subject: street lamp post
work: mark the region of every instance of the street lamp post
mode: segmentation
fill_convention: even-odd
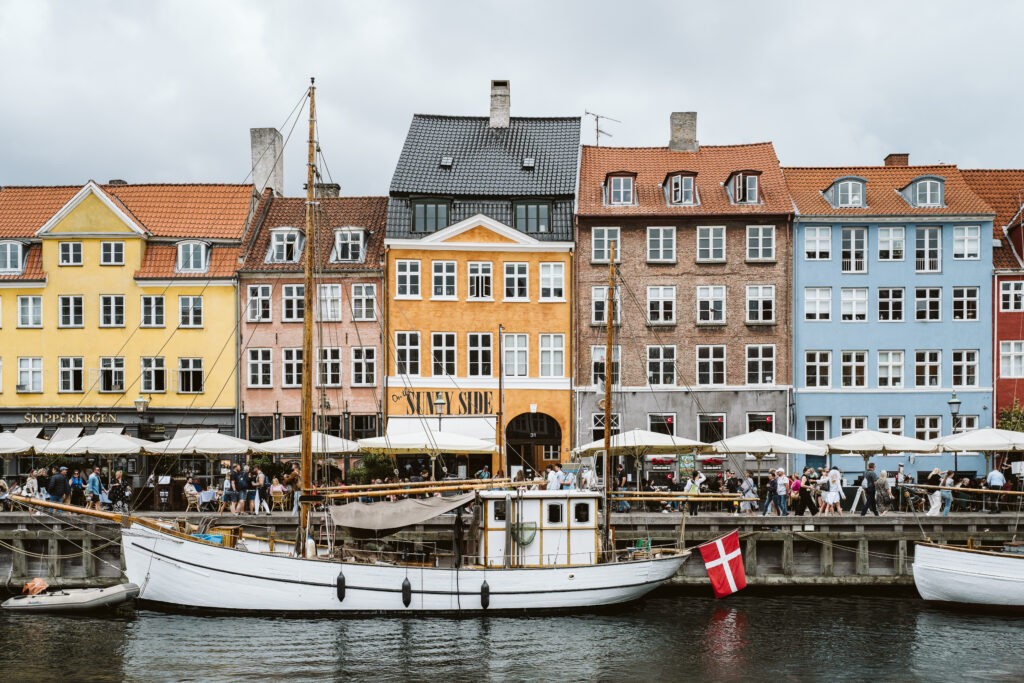
[[[953,391],[951,397],[947,402],[949,407],[952,421],[952,433],[957,434],[960,426],[959,415],[962,403],[957,396],[955,391]],[[958,477],[958,452],[954,450],[954,477]]]
[[[435,413],[438,419],[438,432],[442,431],[442,412],[446,404],[444,397],[443,392],[437,390],[433,404]],[[431,454],[431,476],[432,480],[437,480],[436,465],[437,452],[435,443],[435,448]]]

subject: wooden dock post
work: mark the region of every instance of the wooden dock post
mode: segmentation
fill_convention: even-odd
[[[865,576],[869,574],[869,543],[867,538],[862,538],[858,540],[856,556],[856,574],[860,576]]]
[[[833,542],[829,537],[821,542],[820,549],[820,571],[822,577],[833,577],[834,571]]]

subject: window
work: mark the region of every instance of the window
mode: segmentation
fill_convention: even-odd
[[[840,436],[844,436],[849,434],[867,429],[867,418],[864,416],[842,416],[840,419]]]
[[[1020,378],[1024,377],[1024,341],[1002,341],[1000,344],[1000,378]]]
[[[670,263],[675,262],[676,257],[675,252],[675,241],[676,231],[675,227],[647,227],[647,262],[663,262]]]
[[[561,334],[541,334],[539,339],[540,345],[540,377],[560,378],[565,376],[564,362],[565,358],[565,336]]]
[[[592,254],[591,261],[595,263],[608,262],[610,257],[610,252],[613,246],[616,254],[615,261],[620,263],[621,257],[620,231],[618,227],[596,227],[592,229]]]
[[[903,416],[878,416],[878,431],[884,433],[901,436],[903,435],[904,427],[904,420]]]
[[[528,278],[528,263],[504,263],[504,299],[514,301],[529,301]]]
[[[247,320],[250,322],[266,322],[270,321],[272,317],[271,308],[271,285],[249,285],[247,289],[248,302],[247,303]]]
[[[179,358],[178,379],[178,393],[202,393],[204,390],[204,383],[203,358]]]
[[[831,319],[832,290],[828,287],[809,287],[804,289],[804,318],[808,321],[827,321]]]
[[[939,272],[941,268],[941,229],[937,227],[922,228],[918,227],[916,231],[916,272]]]
[[[456,296],[456,261],[432,261],[432,298],[437,299],[454,299]]]
[[[609,203],[612,205],[628,205],[633,203],[633,177],[629,176],[611,176],[608,180],[608,185],[609,189],[608,193]]]
[[[125,391],[124,374],[124,357],[100,357],[100,385],[99,392],[105,392],[122,393]]]
[[[805,385],[809,388],[830,388],[831,351],[825,350],[813,350],[805,352]]]
[[[472,300],[492,300],[492,262],[468,262],[468,297]]]
[[[302,382],[303,362],[303,349],[299,348],[284,348],[282,351],[282,364],[283,368],[282,381],[282,387],[301,387]]]
[[[591,504],[583,502],[585,503],[575,503],[573,506],[574,515],[573,520],[576,524],[585,524],[589,522],[591,518]]]
[[[856,322],[862,322],[867,320],[867,304],[868,290],[865,288],[841,288],[841,320],[845,322],[855,321]]]
[[[952,433],[962,433],[978,429],[978,424],[979,416],[975,415],[960,415],[959,417],[958,424],[953,428]]]
[[[751,385],[770,385],[774,383],[774,377],[775,349],[774,345],[747,345],[746,350],[746,384]]]
[[[59,242],[59,266],[81,266],[83,262],[82,255],[82,242]]]
[[[674,286],[649,286],[647,292],[648,324],[657,325],[675,324],[675,313],[676,291]]]
[[[853,180],[846,180],[838,182],[837,189],[837,206],[841,208],[858,207],[864,206],[864,185],[861,181]]]
[[[179,296],[179,327],[186,328],[199,328],[203,326],[203,296]]]
[[[318,289],[319,309],[319,317],[321,321],[342,321],[342,284],[320,284]]]
[[[540,301],[564,301],[564,263],[540,263]]]
[[[722,286],[697,286],[697,301],[698,325],[724,324],[726,309],[726,288]]]
[[[282,286],[282,321],[287,322],[301,322],[304,320],[305,294],[304,285],[296,284]]]
[[[447,202],[432,202],[422,201],[413,203],[413,232],[426,233],[432,233],[449,226],[449,207]]]
[[[940,386],[941,359],[941,352],[937,350],[919,350],[915,352],[915,386],[920,387],[936,387]]]
[[[271,242],[266,259],[267,263],[293,263],[299,261],[302,251],[302,233],[295,229],[277,229],[271,231]]]
[[[866,386],[866,363],[867,351],[841,351],[841,386],[845,388],[857,388]]]
[[[724,385],[726,380],[725,365],[726,347],[722,345],[696,346],[697,360],[697,384],[706,386],[715,385]]]
[[[400,375],[420,375],[420,337],[418,332],[396,332],[396,373]]]
[[[975,321],[979,320],[979,288],[975,287],[954,287],[952,291],[953,301],[952,300],[953,320],[958,321]]]
[[[769,432],[774,432],[774,413],[747,413],[747,431],[750,432],[758,430]]]
[[[165,327],[164,297],[161,295],[153,296],[141,296],[141,323],[142,327]]]
[[[831,234],[832,230],[830,226],[815,226],[805,228],[804,241],[804,251],[806,260],[830,260],[831,256]]]
[[[695,177],[691,175],[677,174],[669,178],[669,184],[668,200],[670,204],[677,205],[691,205],[696,204],[695,181]]]
[[[522,232],[531,233],[545,233],[549,231],[549,223],[550,205],[547,203],[517,203],[515,208],[516,212],[516,222],[515,227]]]
[[[417,260],[398,260],[396,263],[396,298],[420,298],[420,262]]]
[[[100,327],[124,327],[125,323],[124,312],[124,295],[102,295],[100,305],[101,310]]]
[[[698,439],[705,443],[712,443],[722,440],[725,436],[726,430],[725,415],[721,414],[712,414],[700,413],[698,416]]]
[[[842,241],[841,268],[843,273],[862,273],[867,272],[866,250],[867,238],[867,232],[865,228],[842,228]]]
[[[934,207],[941,206],[942,201],[941,196],[941,183],[936,180],[920,180],[915,185],[915,205],[919,207]]]
[[[1004,281],[1000,283],[1000,311],[1024,311],[1024,280],[1019,281]]]
[[[124,242],[117,241],[111,242],[101,242],[101,255],[100,264],[109,266],[116,265],[124,265]]]
[[[353,347],[351,351],[352,359],[352,378],[351,382],[353,386],[374,386],[376,383],[376,349],[373,347]]]
[[[878,227],[878,257],[880,261],[901,261],[904,259],[905,245],[905,228],[901,226],[895,227]]]
[[[35,328],[42,327],[42,296],[18,296],[18,327],[25,328]]]
[[[775,226],[747,226],[746,232],[747,240],[747,246],[746,259],[749,261],[771,261],[775,260]]]
[[[351,304],[353,321],[372,321],[376,320],[376,284],[362,283],[362,284],[352,284],[352,300]]]
[[[697,262],[718,262],[725,261],[725,226],[698,226],[697,231]]]
[[[526,377],[528,373],[528,334],[513,334],[505,333],[504,338],[504,353],[503,362],[505,377]]]
[[[831,420],[827,417],[808,417],[805,422],[806,428],[806,440],[813,442],[822,442],[828,440],[830,433],[829,424]]]
[[[83,327],[84,323],[84,305],[82,296],[61,296],[58,298],[59,310],[59,327],[78,328]]]
[[[338,347],[321,347],[319,351],[318,386],[327,387],[340,387],[342,384],[342,360],[341,356],[342,350]]]
[[[597,286],[592,288],[592,297],[591,301],[592,315],[592,324],[597,325],[605,325],[607,321],[608,286]],[[615,286],[613,294],[613,324],[618,325],[621,319],[621,311],[620,288]]]
[[[456,333],[438,333],[434,332],[431,336],[432,375],[436,377],[443,376],[453,376],[457,375],[456,344]]]
[[[8,241],[6,242],[0,241],[0,272],[9,273],[22,271],[22,259],[23,246],[21,243]]]
[[[200,242],[185,242],[177,244],[177,253],[176,270],[179,272],[205,272],[207,269],[207,245]]]
[[[356,439],[372,437],[378,435],[378,423],[376,415],[371,414],[369,415],[352,415],[352,438]]]
[[[606,346],[592,346],[592,384],[603,386],[605,381],[606,365],[605,366],[606,352]],[[620,384],[620,363],[621,355],[620,346],[614,345],[612,348],[612,353],[611,378],[613,386]]]
[[[904,321],[904,290],[901,288],[879,288],[878,293],[878,320],[886,322]]]
[[[605,418],[604,413],[594,413],[592,416],[592,440],[599,440],[604,438]],[[612,413],[608,422],[610,435],[614,436],[620,433],[620,414]]]
[[[733,181],[733,198],[735,203],[758,203],[759,199],[758,184],[759,176],[756,174],[745,174],[741,173],[735,175]]]
[[[301,433],[301,417],[297,415],[293,416],[286,415],[282,417],[281,437],[284,438],[297,435]]]
[[[266,348],[251,348],[247,350],[248,362],[248,387],[253,388],[263,388],[272,387],[272,349]]]
[[[878,363],[878,387],[884,387],[897,388],[903,386],[904,355],[903,350],[880,350],[877,355]]]
[[[80,393],[84,391],[84,371],[83,358],[79,357],[59,357],[59,392],[64,393]]]
[[[941,416],[915,416],[915,438],[922,440],[930,440],[940,437],[941,420]]]
[[[747,285],[746,290],[746,303],[747,317],[746,322],[752,324],[767,324],[774,323],[774,303],[775,287],[771,285]]]
[[[563,522],[564,512],[564,504],[559,503],[557,504],[549,504],[546,505],[547,511],[547,524],[560,524]]]
[[[488,377],[492,375],[492,350],[490,333],[468,333],[468,377]]]
[[[675,346],[668,345],[666,346],[647,346],[647,370],[648,384],[653,386],[662,385],[675,385]]]
[[[165,362],[163,357],[141,357],[141,384],[140,389],[142,393],[162,393],[166,391],[166,375]]]
[[[364,243],[365,237],[365,232],[360,229],[344,229],[335,231],[334,251],[331,260],[335,262],[363,262],[365,255]]]
[[[979,385],[978,371],[979,365],[979,350],[952,350],[952,385],[955,387],[975,387]]]
[[[675,425],[675,413],[648,413],[648,430],[655,433],[675,436],[674,423]]]
[[[939,321],[941,318],[941,288],[917,288],[915,291],[915,319],[918,321]]]
[[[37,393],[42,392],[43,381],[42,370],[42,357],[20,357],[18,360],[18,373],[16,390],[20,393]]]

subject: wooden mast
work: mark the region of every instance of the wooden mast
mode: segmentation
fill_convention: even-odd
[[[300,424],[301,444],[300,485],[301,493],[308,495],[312,489],[312,449],[313,377],[316,364],[313,351],[313,317],[315,308],[314,287],[314,263],[316,244],[314,213],[318,207],[315,198],[316,169],[315,96],[315,79],[311,78],[309,90],[308,159],[306,195],[304,265],[304,295],[301,402],[301,420]],[[308,520],[308,506],[299,503],[300,529],[306,529]]]
[[[604,453],[603,460],[604,482],[604,506],[603,545],[609,556],[613,556],[611,545],[610,526],[611,511],[609,494],[612,489],[612,477],[610,451],[611,430],[613,339],[613,323],[615,312],[615,271],[616,245],[614,241],[610,241],[609,266],[609,277],[606,298],[606,336],[604,378],[605,386],[604,409]]]

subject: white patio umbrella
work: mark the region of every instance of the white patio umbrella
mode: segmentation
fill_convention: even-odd
[[[994,428],[983,428],[965,432],[948,435],[939,438],[932,441],[944,452],[953,452],[954,456],[960,452],[976,452],[985,453],[986,467],[988,468],[989,454],[999,452],[1024,452],[1024,433]],[[955,459],[954,470],[959,469]]]
[[[0,432],[0,455],[13,455],[27,453],[46,444],[46,440],[36,439],[29,441],[10,432]]]
[[[218,456],[225,455],[242,455],[250,453],[261,453],[265,452],[261,445],[242,439],[216,432],[200,432],[195,434],[181,438],[177,438],[162,442],[156,442],[146,446],[144,450],[149,453],[174,455],[193,454]]]
[[[482,454],[498,452],[498,448],[494,443],[450,432],[444,432],[428,429],[419,431],[390,436],[375,437],[358,440],[359,449],[363,452],[391,454],[389,455],[426,453],[433,454],[443,453],[460,454]]]
[[[711,446],[702,442],[676,436],[644,430],[635,429],[612,436],[610,440],[610,451],[609,456],[620,455],[630,455],[639,456],[651,454],[674,454],[686,452],[705,452],[711,449]],[[591,455],[605,449],[604,439],[600,439],[580,446],[573,450],[574,455]]]
[[[783,454],[795,454],[824,455],[826,451],[824,447],[816,445],[785,435],[758,429],[754,431],[728,438],[717,442],[713,444],[716,453],[744,453],[752,455],[758,463],[758,478],[760,477],[761,461],[766,455]]]
[[[136,454],[149,446],[151,442],[119,434],[98,432],[90,435],[48,443],[43,447],[36,450],[36,453],[54,455],[125,455]]]
[[[828,440],[827,445],[828,452],[835,454],[858,454],[863,457],[866,471],[869,458],[873,455],[889,455],[905,453],[930,454],[938,454],[938,446],[934,443],[909,437],[870,430],[862,430]]]
[[[353,453],[359,451],[359,444],[353,441],[318,432],[312,432],[312,452],[319,454],[334,454]],[[264,451],[282,454],[297,454],[301,452],[302,442],[301,434],[266,442],[260,443],[259,447]]]

